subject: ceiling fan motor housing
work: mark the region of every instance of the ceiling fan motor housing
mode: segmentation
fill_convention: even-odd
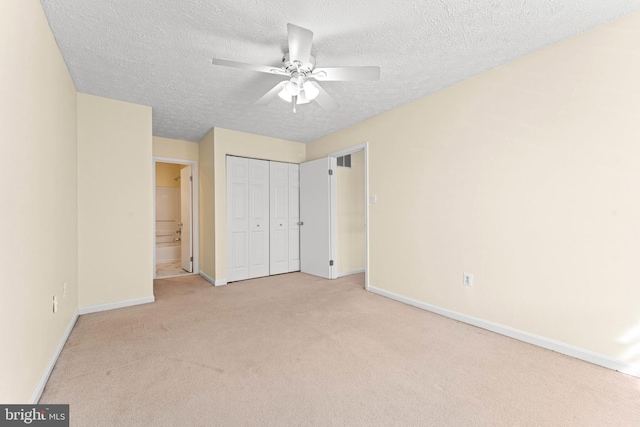
[[[291,61],[288,52],[282,57],[283,68],[289,75],[294,76],[294,73],[301,75],[306,77],[311,74],[316,64],[314,56],[309,56],[308,62],[304,63],[297,61]]]

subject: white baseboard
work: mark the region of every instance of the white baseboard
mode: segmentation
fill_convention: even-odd
[[[213,285],[215,286],[215,282],[214,279],[209,276],[205,273],[201,271],[200,270],[199,275],[202,277],[208,282]]]
[[[128,300],[111,303],[82,307],[79,310],[79,314],[81,315],[104,311],[127,307],[143,304],[149,303],[153,303],[155,299],[153,295],[152,296]]]
[[[79,312],[76,311],[65,331],[53,355],[34,392],[31,397],[29,404],[37,404],[47,383],[53,369],[64,346],[70,334],[74,327],[79,316]]]
[[[220,280],[216,281],[205,273],[201,271],[199,272],[200,276],[204,278],[207,281],[214,286],[220,286],[228,284],[226,283],[228,282],[224,280]]]
[[[364,273],[365,271],[364,267],[363,269],[360,269],[348,271],[336,274],[338,278],[346,276],[355,274]]]
[[[368,290],[379,295],[386,297],[459,321],[475,326],[509,337],[579,359],[610,369],[615,370],[636,377],[640,377],[640,365],[636,365],[582,348],[499,324],[446,309],[430,304],[416,300],[381,289],[369,286]]]

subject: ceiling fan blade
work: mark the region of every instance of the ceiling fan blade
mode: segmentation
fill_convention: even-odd
[[[339,105],[317,82],[311,81],[311,84],[318,89],[319,93],[314,100],[316,102],[325,110],[331,110],[335,109],[339,107]]]
[[[313,36],[313,32],[307,29],[291,24],[287,24],[289,52],[289,59],[293,62],[298,61],[304,64],[308,63],[310,58]]]
[[[315,68],[310,76],[320,81],[370,81],[379,80],[380,76],[380,68],[376,66],[355,66],[353,67],[333,67]]]
[[[267,66],[248,64],[239,62],[213,58],[212,63],[218,65],[236,68],[244,69],[278,75],[288,75],[284,70],[280,68]]]
[[[254,105],[264,106],[270,103],[276,98],[278,97],[278,93],[283,89],[287,82],[286,80],[279,83],[254,103]]]

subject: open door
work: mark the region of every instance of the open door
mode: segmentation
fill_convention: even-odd
[[[328,157],[300,164],[300,259],[302,272],[330,279],[336,278],[336,266],[334,261],[336,256],[335,239],[331,238],[335,221],[335,207],[331,198],[335,199],[336,183],[334,172],[336,167],[336,158]]]
[[[186,166],[180,170],[181,212],[181,268],[189,273],[193,272],[192,229],[192,197],[193,193],[192,170],[191,166]]]

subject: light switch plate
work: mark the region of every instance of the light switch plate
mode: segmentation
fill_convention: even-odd
[[[469,273],[463,273],[463,285],[472,287],[473,285],[473,274]]]

